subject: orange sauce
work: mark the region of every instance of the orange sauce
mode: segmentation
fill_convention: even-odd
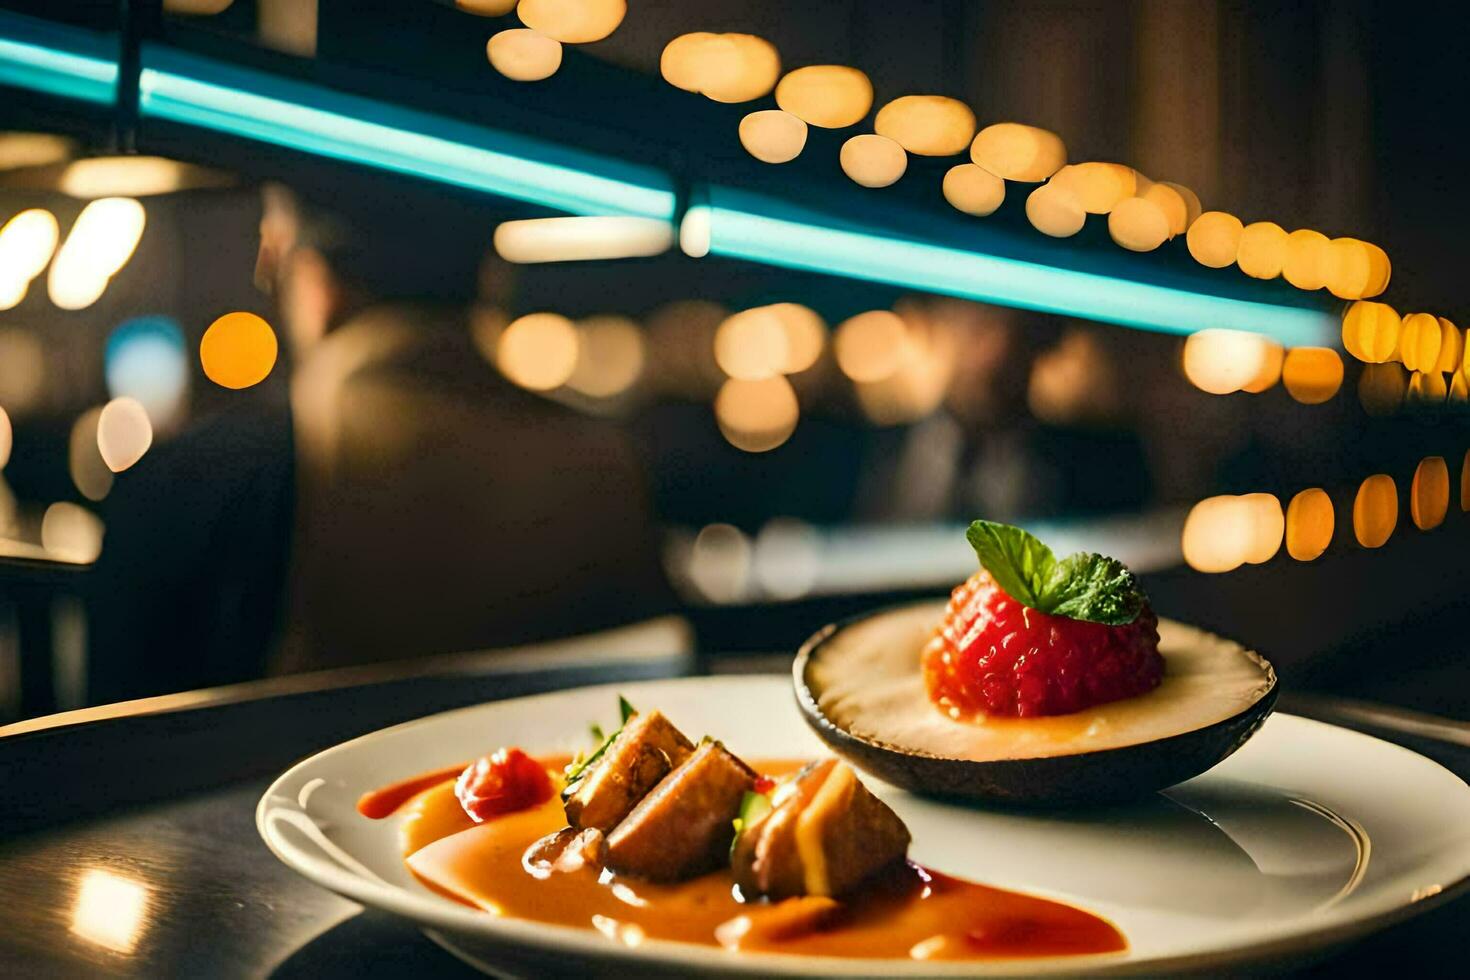
[[[603,870],[533,874],[522,858],[535,841],[566,826],[559,798],[476,825],[465,815],[454,795],[452,778],[438,773],[439,783],[421,787],[406,808],[402,840],[406,862],[417,878],[437,893],[494,914],[598,930],[613,940],[635,945],[646,938],[674,940],[739,950],[863,958],[996,959],[1109,953],[1127,949],[1126,939],[1109,921],[1072,906],[952,877],[909,863],[875,876],[857,893],[844,897],[835,913],[815,929],[762,928],[762,922],[774,922],[783,906],[743,900],[726,870],[675,884],[656,884]],[[773,775],[796,770],[800,762],[756,762],[755,769]]]
[[[360,814],[371,819],[381,819],[391,815],[412,798],[429,789],[448,781],[452,783],[465,768],[467,764],[461,764],[410,778],[363,794],[359,799],[356,806]]]

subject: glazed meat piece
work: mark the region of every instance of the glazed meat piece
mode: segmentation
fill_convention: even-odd
[[[802,863],[797,853],[796,832],[797,818],[809,803],[837,763],[833,758],[806,765],[791,781],[777,787],[772,796],[772,809],[756,823],[743,829],[731,852],[732,872],[743,893],[751,897],[763,895],[778,898],[806,895]]]
[[[892,810],[862,785],[849,765],[831,761],[810,768],[776,794],[771,811],[742,833],[731,854],[732,871],[744,894],[783,898],[795,895],[841,896],[878,870],[905,857],[910,838],[907,828]]]
[[[658,784],[608,836],[607,863],[613,870],[658,881],[674,881],[689,878],[726,864],[734,831],[733,822],[745,793],[754,788],[756,773],[716,741],[706,741]]]
[[[595,829],[608,833],[624,819],[654,786],[693,752],[695,746],[657,710],[632,716],[605,751],[602,757],[574,786],[564,806],[570,826],[580,829]]]

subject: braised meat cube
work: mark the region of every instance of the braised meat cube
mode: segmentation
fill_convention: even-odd
[[[753,826],[744,830],[732,851],[732,870],[744,894],[784,898],[796,895],[841,896],[872,874],[904,857],[911,838],[906,827],[890,808],[865,788],[846,763],[832,762],[804,773],[773,800],[773,809]]]
[[[657,881],[679,881],[725,865],[734,831],[733,822],[745,793],[753,789],[757,774],[716,741],[706,741],[658,784],[608,836],[607,863],[613,870]]]
[[[590,770],[574,786],[564,805],[569,825],[579,829],[595,829],[608,833],[672,770],[687,759],[695,746],[657,710],[633,715]]]
[[[731,870],[743,894],[749,897],[764,896],[783,898],[806,894],[802,864],[796,850],[796,831],[797,819],[830,773],[837,761],[828,759],[805,766],[793,779],[777,788],[772,795],[770,811],[750,826],[743,827],[731,851]]]

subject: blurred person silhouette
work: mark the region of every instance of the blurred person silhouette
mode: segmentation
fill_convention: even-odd
[[[458,290],[473,291],[481,252],[462,240],[418,250],[378,226],[384,215],[375,204],[372,229],[354,226],[340,215],[312,209],[283,187],[266,190],[257,278],[275,292],[295,362],[290,395],[296,444],[296,508],[284,638],[275,667],[292,670],[501,646],[619,625],[672,609],[641,465],[627,437],[613,422],[585,416],[504,381],[477,349]],[[513,303],[513,270],[491,255],[478,270],[481,294],[489,304],[478,313],[491,332]]]
[[[87,701],[100,703],[250,679],[269,673],[471,650],[558,637],[631,622],[671,609],[640,464],[620,429],[514,387],[495,372],[472,342],[465,314],[487,235],[476,220],[436,229],[433,244],[422,244],[425,212],[414,198],[364,200],[371,218],[354,225],[343,208],[312,209],[283,187],[269,186],[260,205],[242,197],[204,226],[212,256],[189,292],[202,326],[227,303],[248,309],[251,259],[257,285],[272,295],[281,359],[264,383],[230,392],[206,382],[195,387],[191,414],[179,431],[157,441],[100,505],[108,534],[87,586]],[[511,302],[509,270],[491,263],[482,285],[502,309]],[[182,252],[198,225],[180,226],[173,247]],[[361,188],[342,188],[337,196],[355,202]],[[156,262],[179,262],[178,254],[160,254]]]
[[[1129,431],[1108,351],[1090,334],[1080,340],[1074,327],[1064,335],[1054,317],[945,297],[901,300],[894,308],[913,333],[933,348],[938,336],[949,360],[946,388],[935,411],[909,426],[887,430],[875,444],[858,512],[869,519],[909,521],[968,520],[978,516],[1004,520],[1135,508],[1148,497],[1147,465],[1138,439]]]

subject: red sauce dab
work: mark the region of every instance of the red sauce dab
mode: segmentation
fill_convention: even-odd
[[[443,789],[419,795],[406,811],[407,818],[437,829],[431,838],[405,839],[406,861],[413,874],[430,890],[490,914],[597,930],[615,941],[636,944],[647,938],[674,940],[728,949],[853,958],[983,960],[1114,953],[1127,949],[1125,937],[1107,920],[1066,904],[967,881],[909,863],[894,865],[841,899],[836,914],[823,918],[818,927],[796,931],[783,927],[782,911],[805,898],[776,904],[742,900],[725,870],[670,885],[594,870],[536,875],[523,859],[530,846],[567,823],[557,799],[477,824],[471,821],[442,781]],[[781,774],[801,768],[799,761],[773,760],[754,763],[759,772]]]
[[[355,805],[360,814],[371,819],[382,819],[391,815],[411,799],[428,789],[454,778],[464,770],[465,765],[457,765],[407,779],[363,794]]]
[[[942,710],[959,721],[983,716],[1026,717],[1065,714],[1147,692],[1160,684],[1165,666],[1158,649],[1157,617],[1147,604],[1133,622],[1119,626],[1076,620],[1030,609],[1008,596],[987,572],[981,570],[953,591],[942,622],[923,652],[922,665],[929,698]]]

